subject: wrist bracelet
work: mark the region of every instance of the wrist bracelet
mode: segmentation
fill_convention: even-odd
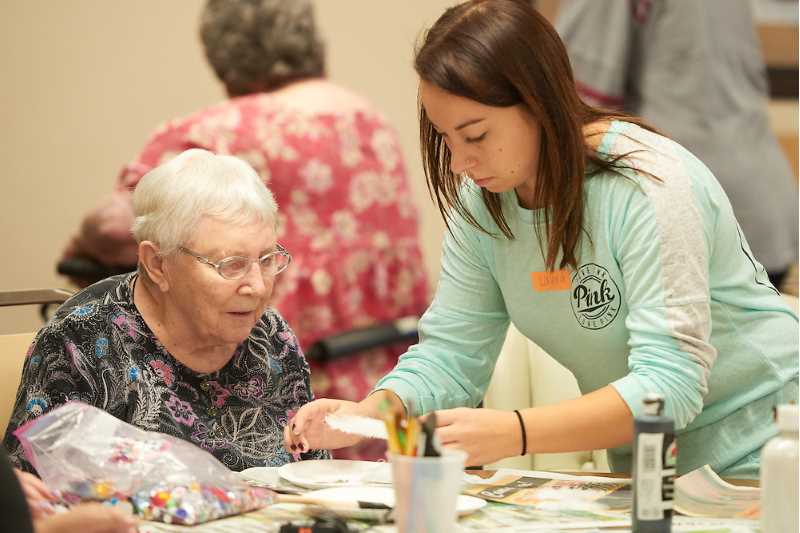
[[[522,440],[522,451],[521,456],[525,456],[527,453],[527,440],[526,431],[522,416],[518,410],[514,410],[514,412],[518,418],[521,430]]]

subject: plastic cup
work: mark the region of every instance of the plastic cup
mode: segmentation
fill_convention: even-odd
[[[463,474],[467,454],[459,450],[444,450],[442,457],[421,457],[389,454],[392,469],[395,498],[394,516],[398,533],[449,533],[456,529],[457,517],[457,500],[463,484]]]

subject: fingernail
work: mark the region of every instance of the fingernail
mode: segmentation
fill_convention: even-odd
[[[50,502],[46,501],[39,501],[34,504],[40,509],[40,511],[48,515],[55,513],[55,508]]]

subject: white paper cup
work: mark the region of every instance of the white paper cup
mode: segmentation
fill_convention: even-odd
[[[467,454],[463,451],[445,449],[442,457],[420,457],[389,454],[392,469],[395,498],[394,516],[398,533],[449,533],[456,529],[457,517],[457,500],[462,487],[464,470]]]

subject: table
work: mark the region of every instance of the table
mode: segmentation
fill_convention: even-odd
[[[547,511],[528,506],[488,502],[486,507],[459,520],[460,532],[485,531],[527,531],[546,532],[565,531],[564,526],[568,522],[577,526],[576,520],[606,520],[604,516],[588,511],[575,511],[568,515],[561,511]],[[308,506],[298,504],[276,504],[266,508],[239,516],[219,520],[196,526],[180,526],[149,522],[142,522],[140,533],[250,533],[277,532],[282,523],[307,519]],[[673,532],[685,532],[700,531],[718,533],[749,533],[758,531],[758,521],[730,519],[694,519],[687,517],[674,517]],[[615,514],[615,521],[610,521],[602,528],[568,529],[574,532],[621,532],[630,531],[630,526],[626,524],[625,515]],[[396,531],[392,524],[372,524],[350,520],[349,524],[355,531],[388,532]],[[626,478],[624,474],[585,472],[568,472],[569,475],[588,476],[600,476],[613,479]],[[472,476],[487,479],[496,473],[492,470],[467,471]],[[735,484],[745,486],[759,486],[756,480],[726,480]],[[552,523],[560,520],[563,524],[560,529]],[[536,472],[514,471],[536,476]]]

